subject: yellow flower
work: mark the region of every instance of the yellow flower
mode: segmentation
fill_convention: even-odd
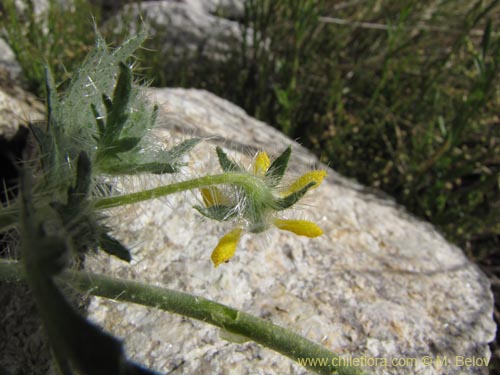
[[[200,189],[202,196],[203,201],[206,207],[214,206],[218,205],[222,205],[224,206],[230,204],[228,197],[227,197],[216,187],[213,187],[209,188],[204,188]]]
[[[322,170],[316,170],[304,174],[289,186],[287,190],[280,193],[283,196],[289,195],[302,189],[306,186],[312,182],[316,183],[310,188],[313,189],[319,187],[323,179],[326,175],[326,171]]]
[[[278,229],[290,231],[298,235],[305,236],[312,238],[319,236],[323,234],[323,232],[320,227],[315,224],[315,223],[304,220],[295,220],[275,219],[274,224]]]
[[[229,261],[229,259],[233,257],[234,254],[239,241],[242,235],[242,228],[236,228],[221,238],[218,244],[212,253],[211,258],[213,263],[215,267],[219,266],[221,263]]]
[[[258,233],[268,229],[273,225],[279,229],[289,231],[301,236],[306,236],[312,238],[319,236],[323,233],[320,227],[312,222],[304,220],[289,220],[277,217],[278,212],[290,207],[303,197],[307,191],[320,185],[327,173],[322,170],[317,170],[306,173],[289,185],[282,187],[280,183],[286,169],[291,152],[289,147],[271,163],[266,152],[258,152],[249,173],[247,172],[235,162],[229,159],[222,149],[217,148],[217,152],[222,169],[228,173],[241,174],[248,183],[243,183],[235,189],[233,194],[229,191],[224,191],[216,187],[204,188],[200,189],[203,202],[206,208],[196,207],[200,213],[210,218],[222,221],[227,221],[233,219],[237,222],[237,227],[222,237],[213,251],[211,257],[215,267],[231,259],[246,228],[248,232]]]
[[[255,174],[258,175],[262,176],[266,173],[269,168],[271,163],[269,158],[266,152],[259,152],[256,156],[253,169]]]

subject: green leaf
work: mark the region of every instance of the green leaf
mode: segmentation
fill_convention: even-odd
[[[140,31],[137,35],[133,36],[124,43],[112,53],[114,59],[121,61],[125,61],[133,54],[135,50],[139,48],[144,41],[145,41],[147,36],[145,31]],[[98,37],[98,42],[106,46],[106,42],[99,33],[97,33]]]
[[[265,175],[272,187],[273,186],[277,186],[281,180],[287,168],[289,159],[291,155],[291,145],[284,150],[282,154],[277,157],[272,163],[268,169]]]
[[[161,159],[169,160],[171,162],[175,162],[193,149],[197,145],[201,142],[201,138],[192,138],[182,142],[177,145],[166,151],[162,151],[159,155]]]
[[[74,186],[69,187],[67,193],[67,203],[63,203],[54,201],[49,204],[59,215],[61,222],[65,224],[66,230],[71,240],[74,247],[78,252],[82,253],[92,250],[97,250],[98,245],[106,252],[130,263],[131,258],[130,253],[127,248],[114,238],[106,233],[110,230],[106,227],[98,222],[103,219],[95,216],[89,206],[88,197],[92,182],[92,177],[91,162],[86,153],[82,151],[79,156],[77,161],[76,180]]]
[[[102,101],[105,107],[108,114],[112,112],[113,110],[113,103],[111,99],[108,95],[104,94],[102,94]]]
[[[231,207],[227,206],[219,205],[215,205],[210,207],[194,206],[194,207],[199,213],[208,218],[213,219],[219,221],[225,221],[229,220],[234,217],[237,213],[235,209]]]
[[[82,374],[108,374],[127,375],[131,374],[150,375],[157,374],[130,361],[126,358],[121,341],[106,332],[79,314],[69,303],[55,283],[52,276],[60,272],[62,268],[59,262],[62,254],[68,254],[66,242],[63,238],[46,235],[31,198],[31,182],[25,170],[21,178],[21,207],[22,213],[21,224],[22,250],[25,257],[25,266],[28,283],[32,291],[37,304],[38,310],[61,372],[65,374],[73,374],[73,369]]]
[[[307,191],[315,185],[316,185],[316,182],[311,182],[301,189],[283,198],[279,199],[277,199],[275,203],[277,211],[278,210],[283,210],[288,208],[292,206],[296,203],[305,195]]]
[[[82,151],[78,156],[77,165],[77,169],[75,186],[68,189],[68,204],[72,203],[76,204],[80,203],[86,199],[91,185],[92,177],[92,167],[91,162],[89,158],[86,153]]]
[[[114,154],[126,152],[131,150],[138,145],[138,144],[141,140],[141,138],[135,137],[128,137],[126,138],[122,138],[113,143],[112,149],[112,153]]]
[[[242,168],[236,163],[230,159],[227,155],[221,148],[217,146],[216,151],[219,161],[221,167],[224,172],[238,172],[242,171]]]
[[[106,233],[103,233],[100,237],[98,241],[101,249],[111,255],[113,255],[127,262],[131,262],[131,255],[129,250],[117,240]]]
[[[108,120],[106,124],[106,140],[114,140],[118,139],[128,117],[128,107],[130,99],[132,86],[132,77],[130,69],[128,66],[121,62],[119,64],[119,73],[112,100],[112,109],[108,115]]]
[[[199,138],[193,138],[184,141],[169,150],[150,153],[145,153],[138,155],[123,154],[119,159],[114,159],[100,167],[105,173],[117,174],[146,173],[160,174],[179,172],[178,171],[183,164],[179,161],[183,156],[194,148],[202,140]]]
[[[94,115],[95,120],[97,125],[98,135],[98,140],[102,138],[104,136],[105,132],[105,124],[100,113],[98,111],[94,103],[91,103],[91,108]]]
[[[150,173],[157,174],[174,173],[178,171],[177,166],[169,163],[161,163],[157,162],[145,163],[127,162],[117,159],[113,157],[108,157],[107,160],[102,161],[99,167],[101,172],[106,174],[119,175],[131,174],[140,173]]]
[[[198,144],[202,140],[198,138],[193,138],[182,142],[169,150],[164,151],[137,153],[121,153],[120,158],[112,157],[108,155],[114,156],[114,154],[108,153],[106,158],[99,164],[100,172],[118,175],[124,174],[145,173],[161,174],[178,172],[182,164],[180,160],[183,156]]]

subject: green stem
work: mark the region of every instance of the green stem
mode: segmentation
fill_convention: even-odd
[[[121,279],[80,271],[66,271],[58,278],[60,283],[67,283],[81,290],[90,291],[93,295],[125,302],[129,302],[152,307],[200,320],[216,326],[235,334],[244,336],[260,344],[276,351],[300,363],[310,370],[320,374],[359,375],[364,374],[361,369],[350,366],[336,366],[339,357],[317,344],[286,329],[275,325],[270,322],[212,301],[180,292],[133,281]],[[23,266],[19,262],[4,260],[0,260],[0,280],[10,282],[21,282],[26,280]],[[315,363],[317,358],[323,360],[324,364]],[[306,358],[310,360],[304,362]]]
[[[171,184],[137,192],[113,197],[103,198],[94,201],[94,208],[99,209],[103,209],[130,204],[137,203],[143,201],[157,198],[184,191],[222,184],[232,184],[237,185],[254,194],[263,190],[263,184],[262,180],[247,173],[241,173],[229,172],[221,174],[205,176],[189,180]]]
[[[98,199],[94,201],[93,205],[95,209],[104,209],[136,203],[165,196],[184,191],[192,190],[215,185],[226,184],[231,184],[240,186],[253,196],[260,194],[266,194],[267,190],[261,179],[249,173],[245,173],[228,172],[223,174],[205,176],[189,180],[158,187],[133,193],[117,196]],[[9,210],[5,209],[5,213],[0,213],[0,229],[3,230],[17,223],[18,219],[15,209]]]

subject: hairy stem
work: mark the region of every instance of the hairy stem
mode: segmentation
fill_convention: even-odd
[[[65,271],[58,279],[59,283],[71,285],[83,291],[87,291],[96,296],[158,308],[209,323],[232,333],[244,336],[260,344],[276,351],[300,363],[310,370],[320,374],[360,375],[364,372],[357,368],[349,366],[338,366],[339,361],[337,356],[321,346],[303,337],[270,322],[212,301],[177,291],[128,280],[114,278],[102,275],[79,271]],[[22,265],[17,261],[0,260],[0,280],[11,282],[24,282],[26,278]],[[321,358],[323,363],[316,362],[315,358]]]
[[[176,193],[211,186],[223,184],[233,184],[241,187],[253,195],[260,194],[266,189],[261,179],[248,173],[227,172],[222,174],[205,176],[189,180],[158,187],[133,193],[116,196],[97,199],[93,202],[94,209],[104,209],[136,203],[165,196]],[[17,225],[18,221],[17,213],[15,209],[9,210],[4,208],[4,212],[0,212],[0,230],[8,229],[8,227]]]
[[[260,192],[263,187],[262,181],[258,178],[246,173],[227,172],[222,174],[205,176],[189,180],[171,184],[137,192],[118,196],[98,199],[94,203],[95,209],[103,209],[130,204],[157,198],[175,193],[216,185],[225,184],[232,184],[240,186],[247,191],[254,192]]]

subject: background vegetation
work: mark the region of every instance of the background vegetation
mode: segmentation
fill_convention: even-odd
[[[240,105],[250,114],[278,128],[308,147],[340,173],[387,192],[412,212],[434,224],[488,273],[498,294],[500,238],[500,97],[499,93],[500,47],[500,1],[470,0],[439,1],[435,0],[246,0],[245,17],[241,21],[244,38],[225,61],[209,62],[198,53],[187,54],[182,61],[157,56],[163,39],[161,32],[149,41],[140,58],[144,61],[146,78],[158,86],[180,86],[205,88]],[[2,20],[9,41],[24,69],[30,88],[42,94],[42,63],[49,62],[58,82],[86,54],[94,39],[89,13],[90,7],[85,0],[75,0],[75,8],[63,10],[53,4],[47,27],[49,32],[41,32],[28,7],[23,17],[14,17],[7,0]],[[93,8],[98,22],[100,10]]]
[[[500,183],[499,176],[500,154],[500,101],[498,85],[500,62],[500,9],[497,1],[357,1],[249,0],[242,30],[249,34],[254,29],[252,44],[243,42],[225,63],[199,63],[200,56],[186,56],[194,60],[192,64],[163,61],[154,55],[156,39],[150,41],[151,53],[143,58],[148,64],[152,61],[156,64],[149,72],[154,85],[169,86],[202,87],[229,99],[246,109],[248,113],[277,127],[292,138],[297,138],[338,171],[363,183],[386,191],[411,211],[435,224],[474,259],[482,261],[500,247]]]

